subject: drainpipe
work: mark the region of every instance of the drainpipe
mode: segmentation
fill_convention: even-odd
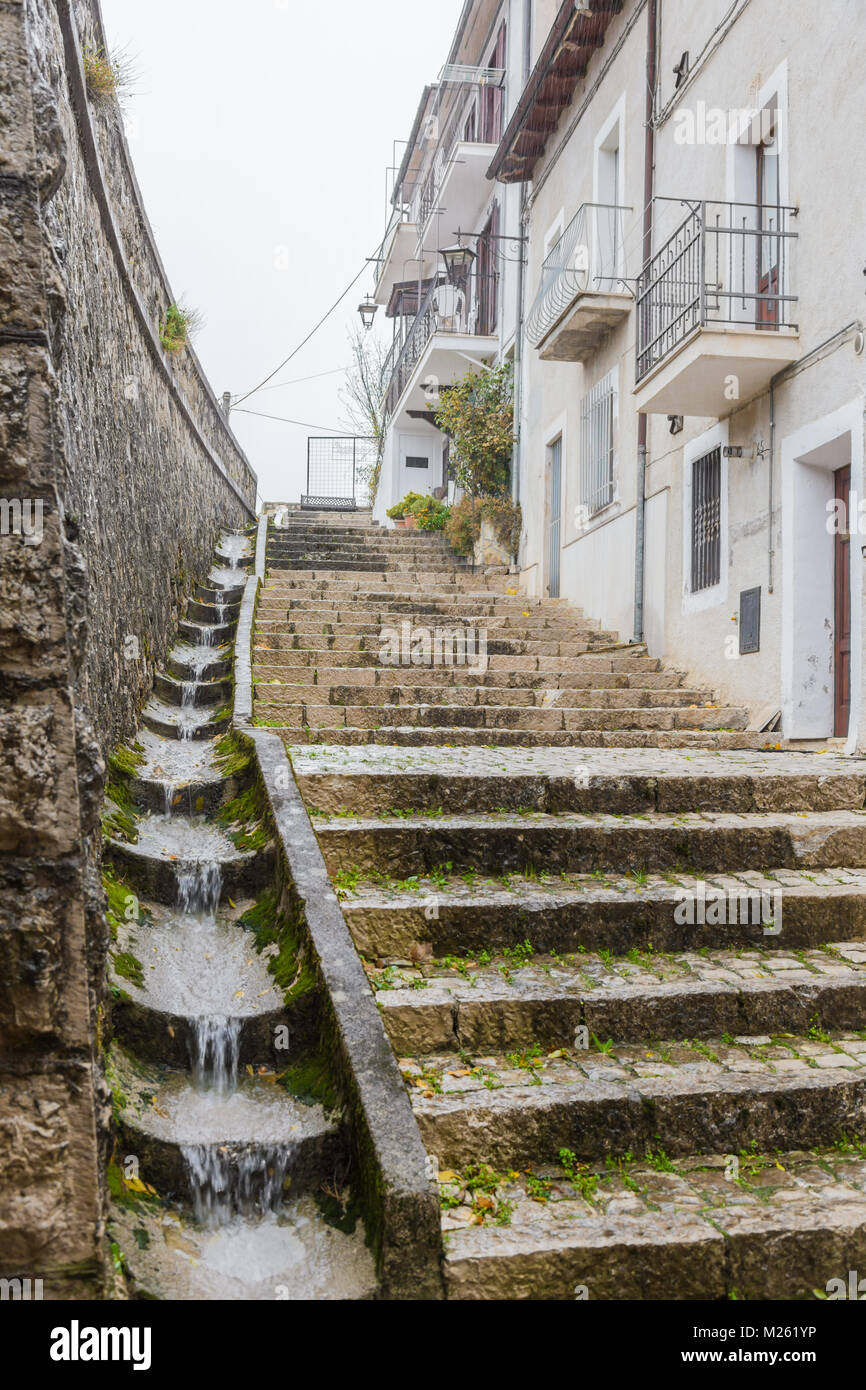
[[[648,0],[647,34],[645,156],[644,187],[643,263],[650,259],[652,248],[652,203],[654,183],[654,128],[657,46],[658,0]],[[641,413],[638,418],[638,443],[637,452],[634,628],[633,641],[642,643],[644,636],[645,525],[647,441],[647,414]]]
[[[523,395],[523,361],[525,270],[525,262],[528,255],[528,241],[520,243],[517,278],[517,319],[514,356],[515,362],[515,399],[514,404],[515,440],[513,453],[511,487],[512,501],[516,506],[520,499],[520,476],[522,435],[521,422]],[[532,0],[524,0],[523,51],[523,63],[522,84],[525,89],[531,68]],[[526,183],[521,183],[520,210],[520,235],[526,237],[528,196]],[[517,555],[512,558],[517,564]]]

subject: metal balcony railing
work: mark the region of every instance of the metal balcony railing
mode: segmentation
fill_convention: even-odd
[[[579,294],[628,292],[629,287],[623,278],[624,268],[625,216],[633,209],[614,205],[586,203],[582,205],[543,262],[539,288],[527,319],[527,338],[537,348]]]
[[[387,383],[384,398],[384,412],[386,420],[392,415],[431,337],[436,333],[473,336],[488,332],[488,316],[485,310],[485,296],[492,296],[495,304],[496,276],[490,276],[486,282],[474,274],[469,291],[446,282],[432,285],[423,299],[420,309],[403,339],[395,339],[382,373]]]
[[[666,358],[696,329],[714,324],[768,330],[797,327],[793,320],[792,263],[797,234],[789,225],[798,212],[795,208],[733,202],[657,199],[653,203],[685,206],[687,214],[644,266],[636,285],[637,326],[636,377],[637,383]]]
[[[437,133],[435,148],[423,178],[417,184],[414,191],[404,190],[406,201],[411,203],[411,218],[420,228],[424,226],[438,204],[440,190],[453,160],[456,145],[461,142],[470,144],[497,143],[501,137],[504,115],[504,69],[452,68],[444,69],[440,89],[440,103],[429,119]]]

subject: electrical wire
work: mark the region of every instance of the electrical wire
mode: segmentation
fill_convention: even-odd
[[[361,268],[337,299],[317,323],[291,353],[256,386],[238,397],[237,404],[247,399],[258,391],[264,386],[290,361],[294,358],[336,309],[368,268],[366,260]]]
[[[345,430],[340,428],[324,426],[273,415],[248,409],[239,408],[232,406],[232,412],[247,414],[311,429],[319,429],[336,434],[344,434]]]
[[[262,387],[261,389],[269,391],[283,387],[298,384],[336,374],[345,373],[348,369],[346,366],[334,369],[291,380]]]

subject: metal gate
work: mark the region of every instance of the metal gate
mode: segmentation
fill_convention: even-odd
[[[550,504],[548,546],[548,593],[551,598],[558,598],[560,594],[560,548],[561,492],[562,440],[560,436],[549,447],[550,471]]]
[[[368,505],[370,476],[376,456],[376,441],[371,437],[347,436],[321,436],[307,438],[307,468],[306,491],[301,498],[301,508],[328,510],[351,510]]]

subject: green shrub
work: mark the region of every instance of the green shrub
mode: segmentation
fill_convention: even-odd
[[[436,425],[451,438],[451,461],[457,482],[469,493],[487,496],[508,496],[511,459],[514,439],[513,398],[513,366],[507,361],[494,369],[468,373],[442,390],[441,403],[436,412]]]
[[[413,512],[419,530],[431,532],[444,530],[450,514],[450,508],[443,502],[432,497],[427,497],[423,505]]]
[[[414,492],[410,492],[403,499],[388,510],[386,514],[390,519],[397,520],[403,519],[409,515],[415,515],[418,509],[426,504],[430,499],[427,495]]]
[[[514,556],[517,552],[521,536],[522,516],[520,506],[514,504],[508,498],[484,496],[474,498],[466,495],[451,508],[445,524],[446,535],[450,546],[458,555],[468,556],[472,553],[475,543],[480,537],[482,519],[490,522],[498,541]]]

